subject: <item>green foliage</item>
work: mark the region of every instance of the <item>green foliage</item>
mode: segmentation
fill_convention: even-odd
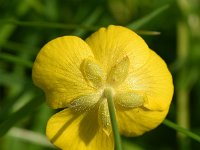
[[[145,38],[150,48],[154,49],[157,53],[167,61],[169,68],[173,73],[175,86],[175,95],[167,118],[170,120],[165,120],[163,124],[154,130],[142,136],[134,138],[122,137],[123,147],[125,150],[160,149],[198,149],[200,146],[200,121],[199,117],[200,97],[199,91],[200,85],[199,75],[200,55],[200,5],[198,1],[194,0],[179,0],[175,1],[171,0],[165,0],[161,1],[155,0],[148,1],[130,0],[111,0],[107,1],[103,0],[99,1],[87,0],[20,0],[10,0],[12,1],[0,0],[0,7],[1,11],[0,18],[0,114],[0,150],[45,150],[56,149],[45,139],[45,129],[46,123],[53,111],[45,105],[45,98],[42,92],[33,85],[31,77],[31,67],[38,51],[46,42],[56,37],[64,35],[76,35],[85,38],[92,32],[102,26],[106,26],[110,24],[118,24],[126,26],[134,30]]]

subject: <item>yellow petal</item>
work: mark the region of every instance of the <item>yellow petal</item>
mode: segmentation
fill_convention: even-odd
[[[120,133],[125,136],[137,136],[141,135],[146,132],[152,130],[152,129],[157,127],[163,120],[165,118],[168,111],[169,110],[161,111],[154,111],[143,108],[133,108],[135,109],[127,110],[128,111],[118,110],[116,112],[119,125]]]
[[[65,37],[60,37],[53,40],[46,44],[40,51],[34,63],[32,75],[34,83],[45,91],[47,102],[51,107],[56,108],[60,108],[64,107],[73,99],[79,96],[83,95],[87,95],[88,93],[92,93],[94,89],[88,85],[83,76],[80,70],[80,65],[84,59],[93,56],[92,52],[89,47],[84,41],[77,37],[73,36],[63,36]]]
[[[47,136],[51,142],[61,149],[66,150],[70,149],[71,150],[101,150],[103,149],[108,150],[112,150],[114,149],[113,142],[113,138],[111,134],[111,136],[107,136],[103,131],[104,130],[99,130],[99,128],[97,118],[97,113],[91,112],[87,114],[85,113],[86,114],[75,113],[69,109],[66,109],[52,116],[48,122],[46,132]]]
[[[124,27],[111,25],[107,28],[102,28],[100,29],[96,32],[91,35],[86,41],[88,43],[92,50],[96,59],[97,60],[102,64],[104,68],[107,73],[110,71],[111,67],[115,65],[118,61],[122,60],[123,58],[127,56],[130,60],[130,66],[135,69],[136,69],[145,64],[149,54],[149,49],[143,39],[134,32]]]
[[[123,84],[122,83],[118,89],[118,91],[131,91],[129,90],[138,91],[144,93],[147,97],[147,102],[146,100],[143,106],[147,108],[147,109],[156,110],[163,110],[168,109],[169,106],[171,102],[173,94],[173,88],[172,77],[165,63],[155,52],[151,51],[150,50],[150,55],[145,65],[141,66],[138,70],[134,70],[129,72],[129,75]]]

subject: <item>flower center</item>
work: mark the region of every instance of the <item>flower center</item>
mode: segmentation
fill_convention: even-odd
[[[115,64],[107,73],[105,73],[101,66],[92,58],[90,58],[84,59],[81,65],[80,69],[87,83],[94,88],[97,92],[92,93],[94,94],[85,95],[78,97],[72,101],[69,105],[70,108],[76,112],[89,111],[94,108],[98,108],[98,119],[99,123],[102,127],[104,129],[105,133],[109,135],[111,131],[111,125],[108,107],[107,102],[107,100],[104,94],[106,88],[112,89],[113,94],[113,98],[116,108],[129,109],[131,109],[137,107],[142,106],[145,100],[146,100],[146,96],[144,94],[132,91],[121,93],[116,93],[115,89],[127,78],[129,71],[130,62],[128,57],[126,56]]]

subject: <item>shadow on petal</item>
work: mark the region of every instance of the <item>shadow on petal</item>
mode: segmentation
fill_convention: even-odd
[[[99,130],[98,119],[98,115],[97,117],[98,113],[96,111],[95,109],[95,111],[91,111],[86,114],[86,115],[80,123],[79,130],[79,135],[82,140],[83,140],[86,145],[89,145],[92,140],[95,136],[98,130]]]
[[[105,131],[101,130],[98,122],[98,116],[97,109],[94,109],[90,111],[86,112],[75,112],[70,109],[65,109],[60,112],[57,113],[50,118],[47,125],[47,131],[46,129],[47,136],[53,144],[61,149],[66,150],[66,149],[75,150],[79,149],[84,150],[90,150],[113,149],[114,144],[113,143],[113,138],[111,134],[111,136],[107,136],[104,132]]]
[[[67,120],[64,124],[57,132],[52,138],[50,141],[53,143],[55,143],[59,138],[59,136],[60,138],[62,134],[63,134],[67,127],[69,127],[70,124],[73,124],[71,123],[79,117],[79,115],[75,115],[74,117],[69,120]]]

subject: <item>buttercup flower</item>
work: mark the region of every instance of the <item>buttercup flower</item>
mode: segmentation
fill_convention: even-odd
[[[54,39],[45,45],[40,51],[35,61],[32,74],[34,83],[39,87],[44,90],[46,96],[46,100],[49,106],[53,108],[66,108],[51,117],[48,122],[46,132],[47,136],[51,142],[61,149],[79,150],[114,150],[113,136],[107,101],[105,94],[106,89],[112,90],[115,107],[116,115],[119,127],[120,133],[125,136],[138,136],[158,126],[163,120],[168,112],[173,93],[173,87],[172,78],[164,61],[153,51],[149,48],[142,38],[132,31],[124,27],[111,25],[107,28],[101,28],[84,41],[76,36],[65,36]]]

